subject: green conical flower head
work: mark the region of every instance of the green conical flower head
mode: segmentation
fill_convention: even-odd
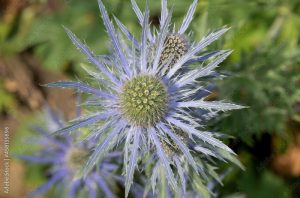
[[[120,104],[121,110],[128,121],[135,125],[145,127],[151,126],[160,121],[165,114],[167,109],[167,92],[165,87],[163,83],[159,79],[154,76],[148,75],[142,76],[137,76],[127,82],[123,87],[122,91],[120,95]]]

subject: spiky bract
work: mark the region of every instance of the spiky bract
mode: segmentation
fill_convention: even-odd
[[[177,31],[170,29],[172,12],[167,9],[167,0],[161,0],[162,6],[159,31],[153,31],[150,27],[148,5],[144,13],[140,10],[135,0],[131,0],[133,9],[137,16],[142,28],[140,39],[135,38],[123,24],[115,17],[116,23],[127,39],[123,39],[122,35],[118,34],[110,20],[102,1],[98,0],[101,15],[110,38],[113,51],[111,55],[97,56],[68,29],[65,31],[79,50],[86,55],[88,61],[94,64],[101,74],[99,74],[93,70],[85,70],[96,82],[100,82],[103,86],[93,87],[81,82],[59,82],[47,84],[51,87],[73,88],[92,95],[84,104],[93,112],[77,119],[68,127],[58,130],[55,134],[62,134],[68,132],[72,132],[81,127],[87,127],[90,132],[90,137],[94,137],[98,140],[97,145],[85,168],[85,175],[97,164],[101,161],[108,151],[119,146],[124,150],[125,196],[128,196],[129,190],[133,182],[135,170],[139,164],[146,164],[144,156],[150,153],[152,161],[156,161],[158,165],[153,168],[153,173],[150,180],[153,191],[157,191],[156,185],[158,178],[158,169],[162,170],[167,181],[174,194],[178,195],[185,192],[186,183],[191,181],[189,175],[191,171],[200,178],[199,180],[207,183],[209,178],[215,175],[213,171],[208,170],[209,164],[215,158],[220,160],[237,162],[231,149],[219,140],[220,134],[213,132],[206,132],[203,128],[203,122],[216,116],[219,112],[243,108],[242,106],[218,101],[207,101],[203,98],[212,91],[207,80],[219,75],[215,70],[223,60],[230,55],[231,51],[227,50],[203,53],[204,49],[226,32],[228,27],[209,34],[198,42],[187,42],[190,38],[185,40],[185,35],[197,6],[197,0],[194,0],[183,20],[182,24]],[[192,147],[173,129],[179,129],[193,142]],[[168,142],[176,151],[168,155],[163,146],[163,142]],[[196,158],[201,154],[202,159]],[[192,63],[194,67],[189,67]],[[150,94],[154,94],[152,99]]]
[[[162,147],[164,151],[170,158],[174,156],[175,155],[181,155],[183,154],[179,147],[172,139],[168,134],[167,137],[163,138],[161,138]],[[173,131],[176,136],[181,140],[183,144],[188,145],[189,139],[188,134],[187,134],[180,129],[174,129]]]
[[[50,176],[47,182],[38,188],[29,195],[28,198],[35,198],[41,196],[45,193],[52,187],[56,187],[57,195],[54,197],[65,197],[72,198],[79,197],[78,194],[85,197],[92,198],[105,195],[113,198],[115,197],[114,193],[111,191],[106,179],[107,179],[118,166],[113,160],[115,158],[115,154],[111,154],[107,155],[105,162],[101,163],[84,178],[80,176],[80,172],[90,155],[90,142],[75,144],[73,137],[67,136],[60,137],[54,136],[56,137],[51,136],[51,129],[55,128],[59,128],[64,124],[59,121],[61,120],[57,115],[48,109],[46,116],[46,121],[48,122],[48,126],[44,128],[39,127],[35,127],[36,131],[39,135],[33,143],[41,146],[41,149],[37,151],[34,155],[18,155],[19,158],[35,164],[46,164],[50,169]],[[116,185],[116,181],[110,181],[110,183],[115,183]],[[99,189],[98,191],[95,187]]]

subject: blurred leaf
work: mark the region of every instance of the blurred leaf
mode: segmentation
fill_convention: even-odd
[[[5,91],[1,84],[0,85],[0,112],[5,111],[3,110],[7,110],[11,108],[12,108],[14,102],[14,98],[9,92]]]

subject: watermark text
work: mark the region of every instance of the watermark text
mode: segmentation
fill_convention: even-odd
[[[3,146],[2,150],[3,154],[3,163],[0,164],[3,164],[3,167],[0,168],[4,171],[2,173],[3,181],[3,192],[6,194],[8,194],[10,189],[10,174],[9,176],[10,170],[10,159],[9,150],[10,140],[9,127],[5,127],[3,133]]]

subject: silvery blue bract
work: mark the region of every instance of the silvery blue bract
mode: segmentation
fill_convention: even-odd
[[[93,141],[85,142],[78,144],[75,143],[74,137],[66,135],[59,137],[51,136],[51,130],[60,128],[64,125],[58,115],[48,109],[46,115],[47,127],[43,127],[35,126],[34,129],[39,135],[36,139],[32,140],[33,144],[39,145],[41,149],[33,155],[19,155],[18,158],[34,164],[46,165],[50,167],[49,175],[50,176],[47,182],[38,188],[27,197],[32,198],[41,196],[47,192],[51,187],[55,187],[55,191],[59,191],[59,197],[64,197],[73,198],[83,196],[91,198],[95,198],[99,196],[116,197],[113,192],[113,191],[108,183],[108,179],[110,179],[110,183],[116,183],[123,177],[119,176],[113,175],[114,171],[118,169],[120,163],[116,163],[118,158],[120,157],[120,152],[109,153],[102,162],[103,163],[99,164],[84,177],[80,176],[80,170],[89,156],[92,148],[95,143]]]
[[[208,176],[216,177],[215,172],[208,168],[209,162],[214,158],[238,163],[234,156],[234,152],[218,139],[219,133],[204,131],[202,126],[205,120],[216,116],[218,112],[243,108],[242,106],[218,101],[208,101],[203,99],[208,95],[210,87],[203,78],[216,76],[215,68],[230,55],[231,51],[226,50],[202,54],[201,53],[206,47],[226,32],[228,27],[208,35],[198,42],[192,42],[186,32],[197,6],[197,0],[192,3],[179,29],[171,28],[171,22],[172,10],[167,10],[167,0],[162,0],[162,9],[159,30],[150,28],[148,5],[143,14],[134,0],[131,1],[133,9],[137,16],[142,29],[140,40],[133,36],[120,20],[115,18],[117,24],[123,34],[118,33],[110,20],[103,3],[99,0],[99,8],[110,39],[113,50],[110,55],[97,56],[68,29],[66,31],[76,47],[85,55],[89,62],[96,66],[96,70],[85,67],[84,68],[94,81],[93,86],[80,82],[57,82],[48,84],[49,87],[56,87],[73,88],[91,95],[83,104],[90,112],[74,121],[71,125],[57,131],[56,134],[74,133],[78,128],[87,127],[89,131],[88,139],[96,137],[98,141],[95,149],[85,166],[85,176],[111,150],[121,145],[124,155],[125,191],[127,197],[133,180],[135,170],[139,164],[145,164],[144,160],[149,159],[144,157],[150,153],[151,157],[156,163],[153,167],[153,173],[149,179],[154,192],[157,190],[158,170],[162,170],[163,175],[175,195],[181,195],[186,192],[187,184],[196,174],[198,178],[197,182],[207,183]],[[189,67],[192,63],[194,67]]]

